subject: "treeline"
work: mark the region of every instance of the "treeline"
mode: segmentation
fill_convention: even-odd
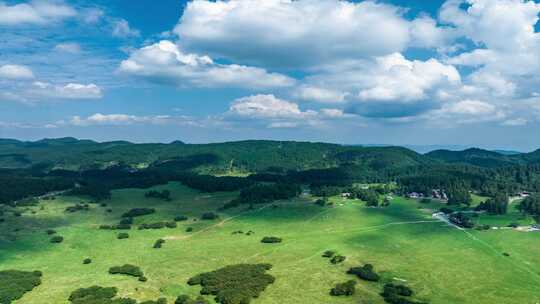
[[[0,204],[10,204],[18,200],[30,197],[43,195],[52,192],[66,190],[72,188],[74,185],[73,181],[64,178],[46,177],[42,178],[29,176],[20,175],[14,172],[10,173],[6,172],[2,172],[0,175]]]
[[[241,190],[239,196],[225,205],[224,208],[230,208],[245,204],[253,205],[258,204],[269,203],[278,200],[290,199],[297,196],[301,191],[300,186],[295,184],[280,184],[258,184],[248,188]]]

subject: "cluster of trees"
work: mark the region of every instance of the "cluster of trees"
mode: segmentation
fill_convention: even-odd
[[[206,212],[202,214],[201,217],[202,220],[214,220],[219,218],[219,215],[215,213],[211,212]]]
[[[449,218],[450,222],[451,222],[456,225],[463,228],[474,228],[475,225],[471,218],[466,215],[465,213],[461,212],[456,212],[458,213],[454,213],[450,214],[448,218]]]
[[[393,304],[423,304],[410,299],[413,294],[413,290],[405,285],[401,285],[389,283],[384,285],[383,290],[381,294],[386,303]]]
[[[272,275],[267,274],[266,271],[271,269],[271,264],[239,264],[237,265],[231,265],[211,272],[203,273],[189,279],[188,282],[189,285],[202,285],[201,294],[206,295],[214,295],[216,302],[224,304],[249,304],[252,298],[256,298],[265,290],[268,285],[274,283],[275,279]]]
[[[70,213],[74,213],[80,211],[89,211],[90,207],[89,204],[84,204],[80,203],[75,205],[66,207],[65,211]]]
[[[534,194],[522,200],[518,206],[518,208],[521,212],[532,215],[540,219],[540,194]]]
[[[375,282],[377,282],[380,280],[380,276],[375,272],[373,265],[369,264],[365,264],[364,266],[354,267],[350,268],[347,272],[349,274],[355,275],[359,278],[363,280]]]
[[[138,228],[139,230],[154,229],[162,229],[166,227],[167,228],[177,228],[177,223],[174,221],[160,221],[162,222],[144,223],[139,225]]]
[[[155,198],[167,201],[169,201],[171,200],[170,195],[171,195],[169,190],[165,190],[159,191],[155,190],[151,190],[145,193],[145,195],[146,198]]]
[[[240,191],[239,197],[226,204],[223,208],[230,208],[238,206],[242,204],[251,204],[249,205],[268,203],[278,200],[290,199],[300,194],[301,188],[296,184],[258,184]]]
[[[110,274],[120,274],[132,276],[140,278],[139,279],[139,281],[146,281],[146,279],[142,270],[137,266],[130,264],[125,264],[121,266],[115,266],[110,268],[109,271]]]
[[[138,303],[134,300],[129,298],[121,298],[113,299],[117,296],[118,291],[116,287],[110,287],[90,286],[92,287],[78,289],[72,292],[68,299],[72,304],[134,304]]]
[[[261,239],[261,243],[280,243],[282,242],[282,238],[277,237],[273,236],[266,236]]]
[[[61,236],[53,236],[50,240],[51,243],[62,243],[64,240],[65,239]]]
[[[140,216],[142,216],[155,213],[156,210],[153,208],[134,208],[130,210],[121,215],[125,218],[130,218]]]
[[[330,295],[335,296],[350,296],[354,294],[355,292],[356,281],[352,280],[342,283],[337,283],[335,287],[331,289],[330,294]]]
[[[337,255],[333,256],[330,260],[330,262],[333,264],[339,264],[345,261],[346,260],[346,256],[340,255]]]
[[[509,200],[507,193],[498,192],[496,195],[481,203],[474,210],[480,211],[484,210],[490,214],[495,215],[499,215],[506,214],[507,212]]]
[[[31,272],[14,270],[5,270],[0,272],[0,303],[5,304],[9,304],[13,301],[20,299],[24,294],[33,290],[33,289],[41,284],[41,280],[42,274],[40,271],[35,271]]]
[[[176,222],[187,221],[188,219],[188,217],[183,215],[179,215],[175,217],[174,220]]]
[[[351,194],[355,197],[362,200],[362,201],[366,202],[366,205],[372,207],[377,207],[379,204],[379,193],[373,189],[369,188],[371,189],[355,189]]]

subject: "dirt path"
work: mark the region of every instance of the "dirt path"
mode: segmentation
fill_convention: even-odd
[[[200,234],[211,229],[218,227],[223,227],[226,223],[231,221],[246,214],[260,211],[267,208],[273,204],[267,204],[260,208],[252,210],[248,210],[240,213],[236,215],[226,218],[215,224],[206,227],[198,231],[192,233],[188,235],[176,236],[167,236],[162,239],[169,240],[183,240],[191,238],[196,235]]]

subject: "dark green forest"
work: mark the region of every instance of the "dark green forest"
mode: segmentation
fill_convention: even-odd
[[[63,138],[26,142],[11,140],[0,140],[0,181],[3,186],[0,190],[0,204],[16,204],[25,198],[60,191],[68,191],[72,194],[88,196],[97,202],[109,198],[111,190],[122,188],[146,188],[176,180],[201,192],[240,191],[240,196],[223,207],[232,207],[244,204],[249,205],[293,197],[299,194],[302,186],[308,186],[314,193],[325,196],[345,191],[356,191],[350,187],[355,183],[396,183],[401,194],[415,192],[429,194],[432,189],[445,189],[450,204],[469,204],[471,192],[494,198],[481,206],[487,211],[497,214],[504,213],[506,207],[500,203],[505,198],[521,191],[536,192],[540,190],[540,151],[526,154],[507,155],[479,149],[472,149],[456,152],[439,150],[423,155],[402,147],[366,147],[304,142],[260,141],[246,141],[210,144],[185,144],[179,141],[168,144],[135,144],[121,141],[100,143],[88,140],[79,140],[72,138]],[[353,195],[377,205],[373,193],[357,191]],[[533,207],[523,207],[523,212],[536,213]],[[162,193],[148,193],[149,196],[161,197]],[[240,177],[222,176],[239,173]]]

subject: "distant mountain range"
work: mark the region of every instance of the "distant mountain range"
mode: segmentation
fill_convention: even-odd
[[[34,141],[21,141],[10,139],[0,139],[0,168],[29,168],[37,166],[54,169],[77,170],[83,169],[102,168],[117,164],[122,164],[137,168],[142,168],[153,164],[171,161],[181,164],[187,160],[201,162],[201,168],[216,172],[235,170],[250,172],[265,170],[278,164],[282,170],[302,170],[316,168],[327,168],[347,164],[354,164],[369,170],[375,170],[423,165],[452,164],[465,164],[487,168],[514,165],[540,164],[540,150],[529,153],[523,153],[502,150],[494,151],[472,148],[455,151],[462,146],[413,146],[401,147],[381,145],[343,145],[323,143],[257,140],[204,144],[189,144],[178,141],[167,144],[158,143],[138,144],[124,141],[98,142],[67,137]],[[433,149],[443,147],[450,149]]]

